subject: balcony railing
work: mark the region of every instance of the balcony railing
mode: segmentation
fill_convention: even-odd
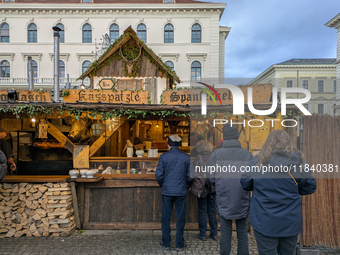
[[[0,87],[5,86],[18,86],[27,85],[28,87],[28,79],[26,78],[17,78],[5,77],[7,78],[0,77]],[[41,86],[53,86],[54,82],[54,78],[34,78],[34,85]],[[78,86],[82,84],[82,80],[77,80],[77,78],[70,78],[69,80],[71,84],[71,86]],[[67,79],[68,78],[60,78],[60,85],[62,86],[66,85]],[[91,79],[88,78],[84,79],[84,83],[85,87],[90,85],[90,80]]]

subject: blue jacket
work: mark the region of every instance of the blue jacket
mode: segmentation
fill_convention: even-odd
[[[192,180],[190,177],[190,156],[182,151],[177,147],[173,147],[167,152],[163,153],[160,157],[158,165],[157,164],[156,175],[157,181],[162,188],[162,195],[173,196],[185,196],[187,192],[187,186]]]
[[[250,206],[250,223],[254,229],[264,235],[272,237],[284,237],[295,236],[302,232],[302,212],[301,195],[305,195],[314,193],[316,189],[316,182],[311,172],[300,172],[300,157],[298,153],[294,153],[291,157],[285,151],[277,151],[271,158],[268,163],[262,165],[276,167],[284,166],[288,168],[291,167],[290,172],[294,179],[286,172],[246,172],[242,174],[241,184],[243,188],[248,191],[253,191]],[[258,162],[257,157],[255,157],[249,162],[248,166],[255,166]],[[296,171],[293,170],[295,165]]]
[[[212,153],[205,167],[216,166],[216,171],[210,175],[212,183],[215,183],[216,191],[216,198],[218,213],[224,218],[228,220],[235,220],[244,218],[248,216],[249,208],[250,192],[243,190],[240,184],[241,173],[240,170],[241,166],[246,166],[252,158],[252,154],[247,150],[241,147],[240,141],[234,139],[232,140],[226,140],[222,142],[221,147]],[[230,166],[235,167],[236,171],[234,172],[230,171],[230,172],[217,171],[217,166],[222,167],[226,167]]]

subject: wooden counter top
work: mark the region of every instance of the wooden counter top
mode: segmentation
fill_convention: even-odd
[[[4,182],[9,183],[9,182],[13,183],[14,182],[20,182],[39,183],[58,182],[66,182],[66,179],[70,177],[69,175],[8,175],[1,181]]]
[[[1,181],[8,183],[21,182],[36,183],[59,182],[66,182],[71,177],[68,175],[8,175]],[[96,179],[91,179],[81,178],[73,179],[77,182],[99,182],[103,180],[156,180],[155,173],[151,174],[96,174],[95,177],[100,177]]]

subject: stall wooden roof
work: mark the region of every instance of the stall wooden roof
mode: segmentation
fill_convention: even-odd
[[[139,45],[148,53],[155,62],[155,64],[162,68],[163,71],[167,73],[172,80],[180,84],[180,80],[174,71],[161,60],[143,41],[139,39],[135,31],[130,26],[124,31],[123,35],[116,40],[99,59],[91,64],[87,71],[86,71],[77,79],[83,79],[89,76],[94,76],[90,74],[94,71],[104,67],[106,65],[103,63],[125,44],[131,39],[135,41]]]

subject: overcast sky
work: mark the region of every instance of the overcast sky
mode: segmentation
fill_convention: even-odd
[[[219,25],[232,27],[230,32],[226,40],[225,60],[225,77],[234,78],[254,78],[272,65],[294,58],[336,58],[336,30],[333,28],[328,28],[324,24],[337,15],[340,11],[340,0],[218,0],[204,0],[210,2],[228,3],[227,4]]]

